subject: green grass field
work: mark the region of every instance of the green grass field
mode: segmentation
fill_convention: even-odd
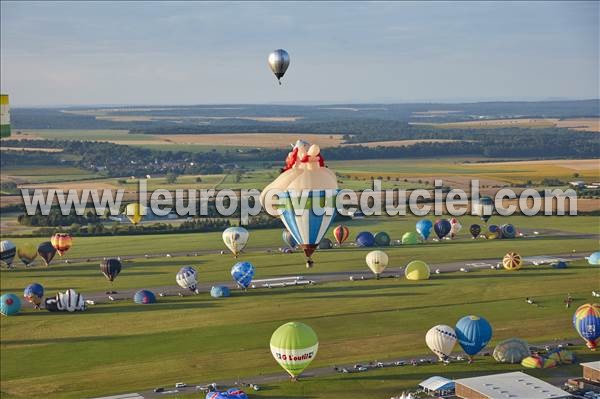
[[[578,337],[571,325],[572,310],[565,310],[562,301],[569,291],[578,305],[592,300],[591,291],[600,289],[600,269],[593,269],[581,260],[565,270],[536,266],[513,272],[484,270],[476,272],[435,275],[428,281],[410,282],[400,278],[356,282],[344,281],[305,287],[235,292],[231,298],[216,301],[205,293],[198,296],[161,298],[156,305],[142,306],[126,301],[94,306],[82,314],[56,314],[26,309],[20,316],[1,319],[1,389],[3,398],[25,398],[36,396],[51,398],[77,398],[147,389],[180,381],[193,382],[236,379],[281,372],[269,353],[268,340],[276,327],[293,319],[310,324],[320,337],[320,349],[313,367],[428,354],[423,337],[428,328],[438,323],[453,324],[464,314],[480,314],[495,326],[494,343],[514,335],[535,342]],[[197,268],[202,282],[229,281],[233,257],[217,253],[224,248],[219,233],[77,238],[67,258],[192,251],[203,249],[215,250],[212,254],[166,258],[137,258],[126,263],[113,288],[149,288],[175,284],[174,275],[181,266],[190,264]],[[520,366],[498,365],[483,357],[473,365],[430,366],[389,368],[362,374],[326,376],[301,381],[272,383],[252,398],[381,398],[397,394],[430,375],[467,376],[483,372],[518,370]],[[509,250],[516,250],[525,256],[576,251],[588,253],[598,249],[598,240],[552,236],[511,240],[469,240],[465,227],[457,241],[388,248],[392,271],[414,259],[422,259],[433,265],[458,260],[499,258]],[[258,268],[256,278],[284,275],[305,275],[331,271],[364,270],[365,249],[347,248],[317,252],[315,269],[306,270],[301,254],[269,254],[256,248],[281,246],[280,230],[254,230],[247,251],[240,259],[252,262]],[[42,283],[50,294],[70,287],[86,292],[104,291],[108,285],[95,262],[65,264],[57,259],[51,266],[0,272],[2,292],[21,293],[24,286],[35,281]],[[597,234],[597,217],[514,217],[492,219],[493,223],[513,222],[516,226]],[[395,238],[414,227],[415,217],[387,219],[377,218],[350,222],[352,237],[360,230],[387,231]],[[574,367],[540,372],[544,378],[561,373],[576,375],[580,372]],[[525,296],[533,296],[542,306],[538,308],[524,303]],[[466,217],[460,220],[466,227],[477,219]],[[14,239],[18,243],[41,239]]]

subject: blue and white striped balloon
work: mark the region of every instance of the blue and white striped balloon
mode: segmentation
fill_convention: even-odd
[[[232,267],[231,271],[231,275],[234,281],[242,288],[246,289],[250,284],[254,276],[255,272],[255,268],[251,263],[247,262],[238,262]]]
[[[198,282],[196,270],[190,266],[183,266],[179,271],[176,276],[176,281],[179,286],[185,289],[189,289],[190,291],[198,293],[197,286]]]
[[[308,193],[308,197],[304,204],[303,210],[297,206],[305,200],[301,197],[301,193],[283,192],[280,197],[286,203],[280,210],[280,217],[285,226],[299,246],[304,250],[306,255],[309,259],[326,233],[336,214],[335,201],[337,190],[313,190]],[[320,215],[316,213],[314,208],[324,213]],[[318,201],[318,206],[313,207],[313,202]]]

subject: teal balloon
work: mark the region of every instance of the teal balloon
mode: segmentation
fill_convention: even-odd
[[[21,303],[20,299],[17,295],[10,293],[6,293],[8,294],[3,294],[0,298],[0,313],[5,316],[9,316],[17,314],[21,308]]]
[[[430,235],[433,224],[430,220],[426,219],[421,219],[423,220],[419,220],[416,224],[416,230],[423,240],[426,241]]]
[[[389,246],[391,241],[390,236],[385,232],[377,232],[374,237],[376,245],[380,247]]]

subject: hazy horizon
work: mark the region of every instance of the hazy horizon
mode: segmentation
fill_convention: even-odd
[[[465,3],[157,3],[130,2],[44,3],[1,1],[1,91],[10,95],[12,107],[43,106],[263,104],[267,105],[445,103],[504,101],[553,101],[600,98],[599,2]],[[267,53],[280,46],[290,51],[291,65],[280,88],[266,64]]]

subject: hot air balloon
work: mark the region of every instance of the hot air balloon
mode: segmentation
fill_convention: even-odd
[[[440,219],[435,222],[434,226],[434,230],[439,240],[443,238],[449,234],[451,230],[451,225],[449,221],[444,219]]]
[[[245,247],[249,238],[249,233],[245,228],[241,227],[228,227],[223,233],[222,237],[225,244],[231,251],[237,259],[239,254]]]
[[[119,259],[113,258],[109,258],[103,260],[100,265],[100,270],[111,283],[117,277],[120,272],[122,268],[122,265]]]
[[[410,262],[405,269],[405,276],[407,280],[424,280],[429,279],[430,275],[430,269],[427,263],[419,260],[415,260]]]
[[[42,285],[38,283],[32,283],[27,286],[24,290],[23,297],[29,302],[33,304],[35,308],[39,309],[39,305],[41,304],[44,293],[44,289]]]
[[[502,231],[502,236],[503,238],[510,239],[515,238],[516,234],[516,230],[512,224],[503,224],[500,228],[501,233]]]
[[[508,252],[504,257],[502,261],[503,267],[507,270],[519,270],[522,266],[522,259],[520,255],[518,253],[514,252]]]
[[[573,318],[573,324],[576,330],[579,334],[586,342],[586,346],[591,350],[595,350],[599,342],[600,334],[600,304],[585,304],[579,307],[575,312]]]
[[[430,220],[426,219],[420,219],[416,224],[416,230],[419,235],[420,235],[422,240],[425,241],[427,240],[431,232],[432,226],[433,228],[433,224]]]
[[[563,348],[558,348],[553,350],[548,353],[547,358],[554,360],[559,364],[571,364],[575,363],[576,359],[574,353]]]
[[[296,322],[289,322],[276,329],[272,336],[270,342],[271,353],[279,365],[287,371],[294,380],[304,371],[316,356],[318,348],[318,339],[316,334],[313,329],[304,323]]]
[[[477,224],[472,224],[470,227],[470,232],[474,240],[475,239],[479,236],[479,235],[481,232],[481,226]]]
[[[135,293],[135,294],[133,299],[135,303],[140,304],[151,304],[156,302],[156,297],[153,292],[152,292],[148,290],[140,290]]]
[[[391,241],[390,236],[385,232],[377,232],[374,237],[375,243],[377,246],[382,247],[389,246]]]
[[[7,293],[0,296],[0,313],[5,316],[9,316],[17,314],[21,308],[21,301],[17,295],[11,293]]]
[[[230,291],[228,287],[227,286],[219,285],[220,286],[215,286],[211,287],[210,294],[213,298],[229,297],[230,295]]]
[[[135,225],[141,222],[147,212],[146,207],[138,203],[131,203],[126,206],[125,210],[125,214],[130,221]]]
[[[483,220],[485,224],[491,217],[494,211],[494,201],[489,196],[483,196],[478,201],[474,202],[473,207],[473,214],[478,215],[482,221]]]
[[[56,254],[56,250],[50,241],[46,241],[48,242],[44,242],[39,245],[37,251],[40,256],[44,261],[45,265],[48,266]]]
[[[16,254],[16,248],[15,244],[8,240],[0,241],[0,261],[4,262],[9,268],[12,268],[14,258]]]
[[[388,264],[389,259],[387,254],[382,251],[377,250],[369,252],[366,256],[366,261],[367,265],[370,269],[375,275],[378,280],[381,273],[384,271]]]
[[[254,276],[255,272],[255,268],[251,263],[247,262],[238,262],[232,267],[231,271],[231,275],[233,279],[237,284],[237,285],[245,290],[250,284]]]
[[[299,141],[288,156],[285,167],[281,175],[265,188],[261,194],[261,203],[268,213],[278,215],[294,239],[303,250],[307,260],[306,267],[312,267],[313,261],[311,257],[323,237],[336,214],[335,199],[338,190],[336,174],[326,167],[320,149],[317,145],[312,145],[307,149],[307,143]],[[278,199],[276,209],[274,209],[272,200],[275,195]]]
[[[459,343],[463,350],[469,357],[471,362],[471,357],[475,355],[488,344],[492,337],[492,328],[488,321],[481,317],[472,315],[461,318],[457,323],[455,329]]]
[[[69,234],[65,233],[55,233],[51,238],[51,243],[61,257],[66,252],[71,248],[72,244],[72,238]]]
[[[349,230],[347,226],[343,225],[339,225],[333,230],[333,234],[336,241],[340,246],[348,239],[349,235]]]
[[[270,53],[268,57],[268,63],[270,68],[278,80],[278,81],[281,86],[281,82],[280,80],[284,75],[290,64],[290,59],[289,55],[286,50],[281,49],[277,49]]]
[[[17,249],[17,255],[21,261],[26,266],[28,266],[34,261],[38,254],[37,251],[37,247],[30,243],[20,245]]]
[[[451,354],[457,340],[456,333],[452,327],[445,325],[438,325],[431,328],[427,333],[425,339],[427,345],[431,351],[437,355],[440,361],[445,361]]]
[[[109,258],[103,260],[100,264],[100,270],[108,280],[110,283],[110,289],[105,293],[110,294],[117,293],[113,289],[113,282],[120,272],[122,268],[122,265],[119,259],[113,258]]]
[[[456,218],[452,218],[449,220],[451,227],[450,232],[451,238],[455,238],[458,234],[462,228],[462,226],[460,222]]]
[[[549,359],[538,355],[532,355],[534,356],[529,356],[525,358],[521,361],[521,366],[528,368],[552,368],[557,366],[557,362],[553,359]]]
[[[331,249],[333,248],[333,244],[331,240],[327,238],[323,238],[319,244],[318,247],[318,249],[324,250]]]
[[[412,232],[407,232],[402,236],[402,240],[401,241],[403,245],[411,245],[418,244],[418,238],[416,233]]]
[[[516,364],[521,362],[526,357],[530,356],[529,344],[523,340],[516,338],[511,338],[498,343],[493,352],[493,356],[496,361],[502,363],[507,363]]]
[[[287,244],[289,248],[294,248],[298,245],[296,241],[294,239],[292,235],[289,231],[284,229],[282,232],[282,238],[285,244]]]
[[[83,296],[72,289],[69,289],[63,293],[59,291],[55,298],[47,298],[45,302],[46,310],[51,311],[66,311],[68,312],[83,311],[86,309],[86,305],[85,300]]]
[[[356,244],[360,247],[371,247],[375,245],[375,240],[373,235],[369,232],[361,232],[357,235],[356,240]]]
[[[600,251],[592,253],[589,257],[586,257],[586,259],[590,265],[600,265]]]
[[[176,275],[176,281],[179,286],[185,289],[187,289],[197,294],[199,293],[197,286],[198,282],[197,275],[197,271],[193,267],[189,266],[185,266],[180,269]]]

